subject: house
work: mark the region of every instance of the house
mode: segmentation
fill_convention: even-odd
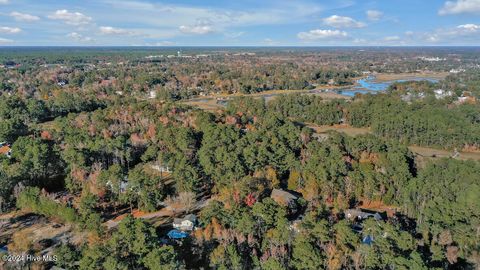
[[[173,227],[176,229],[183,231],[190,231],[194,229],[197,223],[197,219],[195,215],[191,214],[190,214],[182,218],[175,218],[173,222]]]
[[[185,232],[183,232],[175,229],[170,231],[169,231],[167,235],[170,239],[182,239],[188,237],[188,234]]]
[[[279,189],[273,189],[270,197],[276,202],[280,205],[284,206],[289,208],[290,211],[295,212],[296,212],[298,206],[297,203],[298,197],[295,195],[289,192]]]
[[[385,220],[386,220],[386,213],[384,212],[380,212],[364,209],[349,209],[344,212],[346,218],[351,220],[355,220],[362,221],[369,218],[373,218],[378,221]]]

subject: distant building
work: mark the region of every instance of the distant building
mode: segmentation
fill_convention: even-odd
[[[453,94],[453,92],[452,91],[448,91],[441,89],[438,89],[434,90],[434,92],[436,99],[442,99],[446,97],[452,96]]]
[[[362,221],[369,218],[373,218],[378,221],[385,220],[386,220],[386,213],[384,212],[380,212],[364,209],[349,209],[344,212],[346,218],[351,220],[355,220]]]
[[[457,74],[460,73],[465,72],[465,69],[451,69],[449,72],[453,74]]]
[[[173,225],[174,228],[183,231],[192,231],[195,227],[197,224],[197,217],[191,213],[183,218],[175,218],[172,225]]]
[[[437,62],[444,61],[448,60],[446,58],[432,57],[420,57],[421,60],[429,62]]]

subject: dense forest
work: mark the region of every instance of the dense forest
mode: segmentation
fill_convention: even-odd
[[[0,156],[0,227],[33,215],[41,217],[45,225],[56,224],[63,237],[51,237],[49,246],[20,229],[11,235],[0,234],[0,247],[5,246],[10,253],[53,254],[58,259],[53,262],[34,262],[29,265],[0,262],[0,268],[34,267],[47,270],[54,265],[66,269],[415,269],[476,269],[480,266],[479,231],[480,162],[472,160],[418,156],[409,149],[410,145],[477,153],[480,146],[480,108],[476,101],[480,92],[478,70],[453,74],[439,82],[397,82],[384,93],[357,95],[351,99],[327,99],[311,94],[284,94],[269,101],[253,96],[231,98],[225,107],[214,112],[205,111],[176,101],[201,93],[192,90],[232,93],[251,93],[274,89],[306,89],[325,84],[353,84],[367,64],[348,67],[350,61],[410,55],[415,59],[414,52],[381,50],[362,53],[348,49],[342,53],[326,51],[274,52],[252,51],[247,54],[236,52],[187,52],[211,55],[204,58],[166,57],[144,58],[154,52],[90,51],[72,53],[67,56],[61,53],[13,51],[9,60],[22,67],[5,67],[0,74],[0,143],[11,151]],[[340,125],[368,129],[370,134],[353,136],[333,131],[319,134],[312,126]],[[174,238],[170,233],[177,219],[189,214],[198,217],[194,228]],[[419,60],[410,60],[397,64],[401,68],[424,66],[436,70],[458,68],[453,60],[439,67]],[[369,218],[350,217],[349,212],[362,209],[376,212]],[[466,66],[477,60],[469,52],[458,56]],[[439,87],[456,93],[444,97],[434,96]],[[147,98],[152,89],[169,94]],[[315,59],[334,64],[319,67]],[[468,92],[469,102],[458,102]],[[447,52],[440,50],[426,53],[442,55]]]

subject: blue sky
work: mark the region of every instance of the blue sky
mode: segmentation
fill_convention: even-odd
[[[480,0],[297,0],[283,0],[189,1],[125,0],[0,0],[0,45],[7,46],[30,45],[61,45],[98,46],[111,45],[134,46],[329,46],[339,45],[350,46],[380,45],[391,46],[418,45],[480,45]]]

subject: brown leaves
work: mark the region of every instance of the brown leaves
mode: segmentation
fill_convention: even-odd
[[[458,258],[459,248],[455,246],[448,246],[446,251],[446,255],[447,259],[448,260],[450,264],[452,264],[456,263]]]

